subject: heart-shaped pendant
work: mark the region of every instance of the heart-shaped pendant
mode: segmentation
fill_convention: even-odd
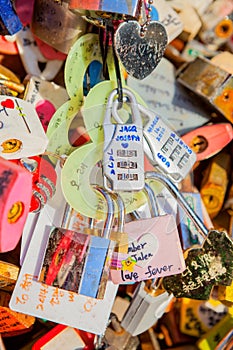
[[[164,53],[168,40],[166,30],[162,23],[155,21],[149,23],[146,28],[146,31],[142,37],[141,32],[142,28],[137,21],[129,21],[121,23],[116,31],[114,39],[115,41],[115,50],[118,57],[128,74],[133,77],[141,80],[148,76],[156,67],[159,63]]]

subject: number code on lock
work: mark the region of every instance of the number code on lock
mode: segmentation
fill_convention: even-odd
[[[113,190],[120,190],[124,191],[137,190],[141,190],[144,185],[144,162],[142,148],[142,142],[143,138],[142,129],[134,124],[127,124],[123,125],[119,124],[115,125],[104,125],[105,139],[105,145],[108,143],[104,151],[104,173],[105,177],[111,184]],[[112,138],[110,142],[108,141],[113,129]]]

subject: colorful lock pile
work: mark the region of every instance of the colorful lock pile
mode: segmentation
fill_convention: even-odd
[[[5,350],[74,349],[154,350],[173,349],[233,350],[233,61],[233,0],[123,0],[117,1],[103,0],[0,0],[0,343],[0,348]]]

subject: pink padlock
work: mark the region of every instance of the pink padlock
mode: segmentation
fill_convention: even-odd
[[[164,215],[158,216],[158,210],[154,193],[149,185],[145,183],[145,188],[150,199],[149,204],[151,208],[153,217],[140,219],[135,221],[126,222],[124,230],[128,235],[128,254],[119,254],[117,264],[112,260],[110,275],[111,280],[116,284],[126,284],[177,274],[185,270],[185,263],[178,231],[174,215]]]
[[[10,161],[0,158],[0,252],[7,252],[13,250],[19,242],[30,207],[32,188],[32,175],[25,169],[17,165]]]

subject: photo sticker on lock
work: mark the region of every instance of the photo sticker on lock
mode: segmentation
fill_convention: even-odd
[[[77,292],[86,255],[90,236],[83,234],[79,234],[69,230],[56,228],[52,228],[50,234],[45,253],[42,266],[38,280],[48,285],[71,291]]]

